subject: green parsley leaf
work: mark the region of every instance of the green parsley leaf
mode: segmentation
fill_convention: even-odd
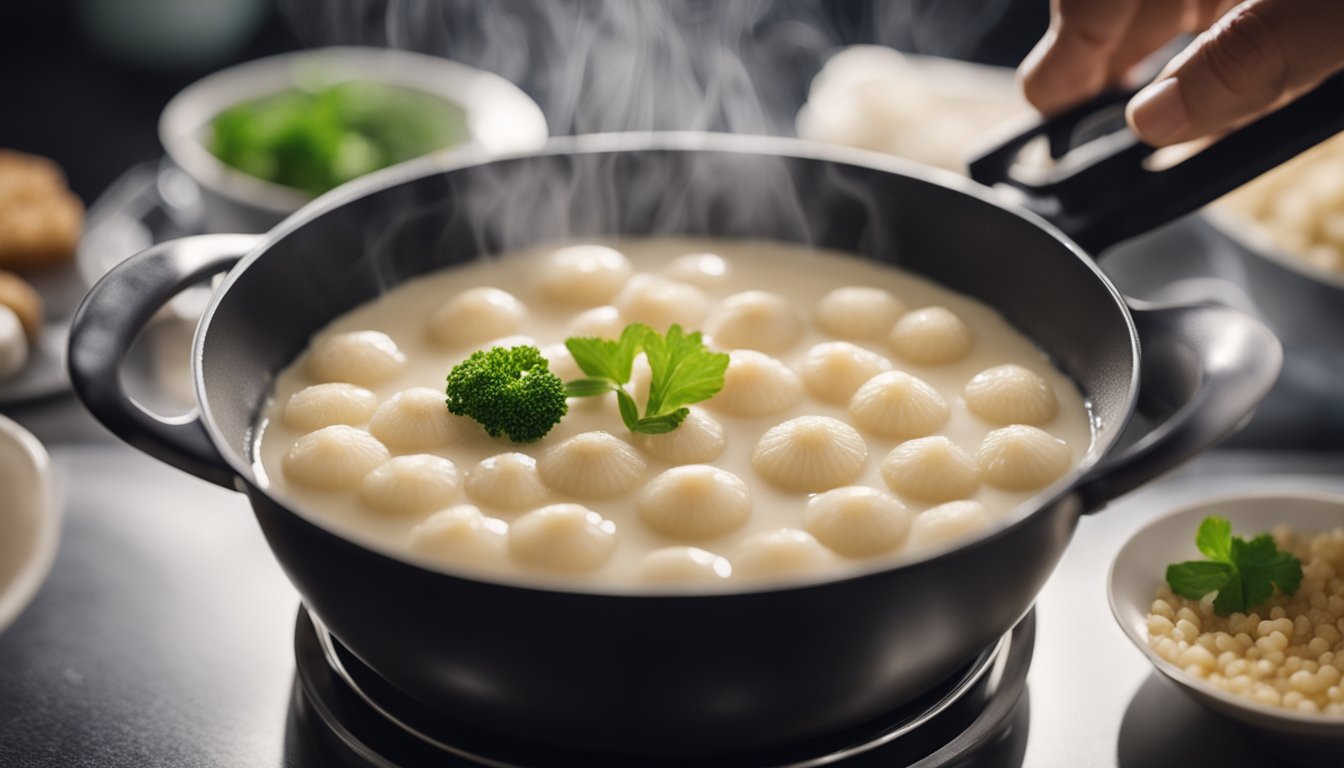
[[[1247,612],[1270,597],[1275,587],[1286,594],[1294,594],[1298,588],[1302,577],[1301,562],[1297,557],[1279,550],[1269,534],[1261,534],[1249,541],[1231,535],[1231,524],[1225,519],[1213,515],[1202,521],[1195,537],[1198,550],[1209,559],[1168,565],[1165,577],[1174,592],[1190,599],[1201,599],[1212,591],[1218,593],[1213,606],[1216,614],[1226,616],[1236,612]]]
[[[573,337],[566,340],[565,344],[587,377],[566,382],[566,394],[571,397],[597,396],[610,391],[616,392],[622,420],[630,431],[648,434],[662,434],[676,429],[690,414],[686,406],[711,398],[722,389],[729,355],[711,351],[704,345],[701,332],[686,333],[679,325],[672,325],[666,334],[660,334],[643,324],[625,326],[619,340]],[[631,378],[633,359],[642,350],[648,359],[651,375],[649,395],[644,415],[640,416],[637,403],[625,388]]]

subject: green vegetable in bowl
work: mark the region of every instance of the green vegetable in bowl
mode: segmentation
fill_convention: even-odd
[[[208,145],[212,153],[226,164],[250,175],[317,195],[360,175],[465,141],[468,137],[463,108],[430,94],[386,84],[351,81],[316,90],[295,89],[231,107],[214,118]]]
[[[1213,605],[1215,613],[1220,616],[1246,612],[1270,597],[1275,586],[1288,595],[1295,593],[1302,579],[1301,561],[1291,554],[1279,551],[1272,537],[1268,533],[1261,534],[1249,541],[1231,535],[1231,523],[1224,518],[1211,515],[1202,521],[1196,535],[1197,548],[1208,560],[1178,563],[1168,566],[1165,578],[1175,593],[1193,600],[1199,600],[1211,592],[1218,592]]]
[[[479,422],[492,437],[504,436],[515,442],[531,442],[542,438],[568,411],[565,386],[561,379],[549,370],[549,363],[535,346],[516,346],[511,348],[497,347],[476,352],[452,369],[447,378],[447,406],[450,412],[470,417]]]

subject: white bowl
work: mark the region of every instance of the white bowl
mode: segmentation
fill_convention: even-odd
[[[1230,520],[1233,534],[1247,538],[1286,523],[1298,533],[1311,534],[1344,525],[1344,496],[1315,492],[1280,492],[1222,497],[1191,504],[1158,519],[1136,532],[1117,554],[1107,580],[1111,610],[1126,635],[1158,669],[1198,701],[1214,711],[1265,733],[1298,741],[1344,744],[1344,717],[1319,713],[1304,713],[1263,704],[1216,687],[1159,656],[1147,643],[1147,616],[1170,563],[1203,559],[1195,545],[1195,532],[1205,516],[1218,515]]]
[[[226,166],[208,150],[205,143],[213,118],[230,106],[289,90],[298,78],[313,77],[322,82],[362,81],[387,83],[417,90],[455,103],[465,111],[469,139],[439,152],[472,150],[490,155],[540,149],[549,135],[542,109],[517,87],[498,75],[434,56],[381,48],[333,47],[277,55],[242,63],[205,77],[178,93],[165,108],[159,120],[159,137],[170,159],[201,186],[208,232],[264,232],[312,199],[299,190],[263,180]]]
[[[59,508],[56,502],[48,454],[36,438],[10,419],[0,415],[0,557],[0,632],[14,621],[35,595],[50,569],[55,556],[59,534]]]

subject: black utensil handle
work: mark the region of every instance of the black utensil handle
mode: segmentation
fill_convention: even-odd
[[[1243,426],[1277,379],[1282,363],[1282,348],[1276,337],[1259,321],[1237,310],[1211,305],[1154,306],[1130,300],[1142,351],[1138,409],[1141,414],[1166,418],[1139,440],[1101,462],[1078,486],[1085,513],[1099,510],[1109,501],[1140,486],[1206,450]]]
[[[1173,167],[1152,171],[1144,164],[1156,149],[1139,141],[1123,122],[1123,109],[1132,93],[1108,92],[1054,119],[1038,120],[968,164],[971,177],[987,186],[1006,184],[1022,194],[1020,202],[1056,225],[1092,255],[1197,209],[1344,129],[1344,73],[1339,73],[1289,105],[1239,129]],[[1026,180],[1013,173],[1014,163],[1027,143],[1043,135],[1049,143],[1051,155],[1065,160],[1043,181]]]
[[[120,379],[120,368],[135,339],[157,310],[181,291],[217,273],[227,271],[262,240],[258,235],[206,235],[179,239],[156,245],[118,264],[91,289],[72,318],[68,362],[74,392],[93,415],[112,432],[137,449],[206,480],[233,490],[235,476],[207,435],[198,409],[185,416],[167,418],[149,412],[127,394]]]

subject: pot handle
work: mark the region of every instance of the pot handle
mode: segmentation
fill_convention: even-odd
[[[227,271],[260,242],[261,235],[203,235],[168,241],[145,250],[116,265],[87,294],[72,319],[69,343],[68,366],[73,389],[85,406],[104,426],[132,446],[160,460],[216,484],[234,489],[235,475],[211,441],[200,418],[199,408],[184,416],[168,418],[149,412],[127,394],[121,382],[120,367],[140,332],[158,310],[181,291],[213,275]]]
[[[1159,306],[1129,299],[1141,346],[1141,374],[1138,409],[1144,416],[1166,417],[1162,423],[1117,453],[1104,459],[1077,485],[1085,512],[1091,512],[1201,453],[1244,426],[1277,379],[1282,363],[1282,346],[1276,337],[1259,321],[1239,311],[1216,305]]]
[[[970,177],[987,186],[1006,185],[1016,190],[1023,205],[1053,223],[1092,255],[1193,211],[1319,143],[1344,129],[1344,73],[1339,73],[1289,105],[1232,132],[1186,160],[1166,169],[1149,169],[1147,162],[1156,149],[1139,141],[1123,122],[1124,107],[1134,92],[1110,91],[1051,119],[1036,119],[998,146],[969,161]],[[1048,142],[1051,156],[1060,161],[1039,180],[1025,179],[1013,166],[1026,144],[1043,135]]]

